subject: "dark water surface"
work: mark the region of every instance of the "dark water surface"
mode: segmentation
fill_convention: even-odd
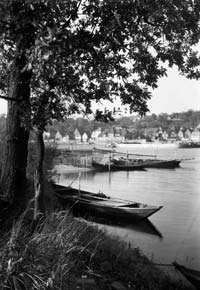
[[[164,205],[162,209],[149,218],[150,222],[146,224],[136,225],[101,225],[110,233],[119,237],[123,240],[130,242],[133,246],[138,247],[150,258],[159,263],[170,263],[175,260],[183,264],[192,268],[200,269],[200,149],[177,149],[168,147],[162,148],[147,148],[131,146],[127,148],[119,148],[118,151],[146,154],[155,154],[159,157],[188,159],[182,161],[180,168],[174,169],[149,169],[146,171],[118,172],[114,172],[110,174],[106,172],[102,173],[89,172],[82,174],[81,181],[81,189],[95,192],[102,191],[108,195],[130,200],[156,205]],[[60,181],[61,184],[68,185],[75,175],[62,175]],[[78,188],[78,180],[72,185]]]

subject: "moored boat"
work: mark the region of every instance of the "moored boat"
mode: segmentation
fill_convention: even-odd
[[[187,148],[185,149],[190,148],[200,148],[200,142],[194,141],[183,141],[179,143],[179,148]]]
[[[128,171],[141,170],[145,170],[144,165],[139,162],[131,163],[133,162],[128,163],[124,162],[118,163],[113,162],[113,160],[112,160],[109,162],[104,163],[95,161],[96,160],[92,160],[92,165],[96,170],[105,171]]]
[[[195,286],[195,288],[199,290],[200,288],[200,271],[188,268],[184,266],[177,263],[178,262],[173,262],[173,264],[175,268],[176,269],[181,273],[182,273],[183,276],[194,286]]]
[[[60,199],[64,207],[69,205],[77,209],[83,209],[87,212],[96,213],[109,218],[109,217],[114,218],[119,220],[124,219],[133,221],[145,219],[149,217],[156,212],[160,210],[163,206],[154,206],[132,201],[129,201],[117,198],[109,197],[102,193],[93,193],[77,189],[56,184],[54,184],[53,187],[57,197]]]
[[[145,168],[158,168],[173,169],[179,167],[181,162],[181,159],[158,159],[156,155],[149,155],[137,154],[112,151],[111,150],[110,154],[104,155],[104,157],[100,160],[96,160],[95,157],[92,161],[92,166],[96,169],[103,171],[107,171],[128,170],[145,170]]]
[[[173,169],[179,167],[180,165],[181,160],[177,159],[164,160],[154,159],[148,159],[150,160],[146,159],[148,160],[143,160],[142,163],[145,168],[158,168],[169,169]]]
[[[172,169],[178,167],[179,167],[181,160],[179,159],[171,159],[167,160],[159,159],[126,159],[122,157],[118,159],[116,158],[111,159],[112,162],[116,165],[133,165],[142,166],[145,168],[161,168]]]

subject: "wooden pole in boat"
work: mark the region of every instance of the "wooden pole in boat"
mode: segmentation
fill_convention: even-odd
[[[111,156],[109,154],[109,163],[108,161],[109,173],[110,171],[111,167],[110,169],[111,165]]]
[[[127,159],[126,162],[128,165],[128,152],[127,150],[126,159]]]
[[[79,172],[79,196],[80,194],[80,184],[81,172]]]
[[[126,152],[115,151],[111,150],[113,151],[109,150],[106,150],[102,149],[94,148],[95,151],[97,151],[116,154],[123,155],[127,154],[126,153]],[[156,159],[157,155],[140,154],[129,153],[129,155],[134,156],[140,156],[155,157]]]

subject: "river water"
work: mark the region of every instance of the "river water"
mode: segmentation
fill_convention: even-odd
[[[162,158],[179,158],[184,159],[181,163],[179,168],[175,169],[148,169],[147,171],[113,172],[110,174],[107,172],[98,172],[100,173],[89,172],[82,174],[81,181],[81,189],[96,192],[101,191],[108,195],[130,200],[156,205],[163,205],[163,208],[149,218],[150,223],[145,225],[98,225],[105,228],[109,233],[117,236],[121,239],[130,243],[135,247],[139,247],[144,254],[157,263],[170,263],[175,260],[180,263],[193,268],[200,269],[200,149],[181,149],[173,147],[147,147],[138,145],[130,146],[116,149],[117,151],[129,153],[154,154]],[[74,177],[74,174],[61,176],[60,183],[67,186]],[[77,180],[73,185],[75,187],[79,186]]]

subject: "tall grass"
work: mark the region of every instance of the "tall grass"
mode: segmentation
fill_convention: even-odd
[[[27,289],[55,289],[62,290],[81,289],[92,289],[82,285],[78,284],[78,281],[87,281],[88,278],[93,281],[93,289],[111,289],[111,284],[115,281],[120,281],[128,289],[135,289],[139,290],[146,289],[186,289],[180,284],[175,284],[167,278],[151,265],[147,258],[142,255],[139,250],[131,247],[113,238],[109,237],[103,232],[85,222],[79,220],[75,220],[66,213],[61,212],[52,215],[47,218],[31,233],[23,217],[14,225],[8,236],[1,237],[0,244],[0,289],[22,290]]]

